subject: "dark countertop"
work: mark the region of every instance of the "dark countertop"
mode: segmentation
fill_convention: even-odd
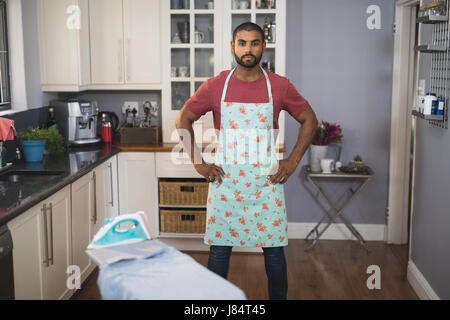
[[[41,182],[28,183],[12,182],[6,179],[0,179],[0,227],[27,210],[78,179],[111,157],[119,153],[121,149],[105,144],[97,144],[99,145],[71,148],[68,152],[57,157],[44,156],[43,161],[34,163],[20,162],[14,165],[10,170],[40,170],[63,171],[63,173],[47,181]],[[6,171],[0,172],[0,176]]]

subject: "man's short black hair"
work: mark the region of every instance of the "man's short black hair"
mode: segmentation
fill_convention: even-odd
[[[243,30],[248,31],[257,31],[260,33],[261,37],[261,41],[263,42],[265,37],[264,38],[264,33],[261,27],[258,25],[254,23],[250,22],[245,22],[236,27],[233,33],[233,43],[235,40],[236,36],[238,32]]]

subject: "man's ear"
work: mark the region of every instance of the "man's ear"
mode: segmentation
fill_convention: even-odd
[[[234,52],[234,41],[232,41],[231,40],[230,45],[232,52]]]

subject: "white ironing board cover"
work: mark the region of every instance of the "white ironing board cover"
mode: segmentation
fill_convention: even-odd
[[[246,296],[242,290],[230,282],[209,270],[197,262],[191,257],[157,240],[146,240],[138,243],[85,251],[99,267],[98,286],[103,299],[108,300],[245,300]]]

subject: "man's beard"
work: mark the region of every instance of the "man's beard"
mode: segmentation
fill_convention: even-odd
[[[236,62],[243,67],[250,69],[251,69],[258,65],[260,62],[262,58],[262,55],[258,58],[255,56],[251,54],[242,56],[242,58],[240,58],[235,54],[234,53]],[[249,56],[253,57],[253,60],[249,62],[244,62],[244,58]]]

